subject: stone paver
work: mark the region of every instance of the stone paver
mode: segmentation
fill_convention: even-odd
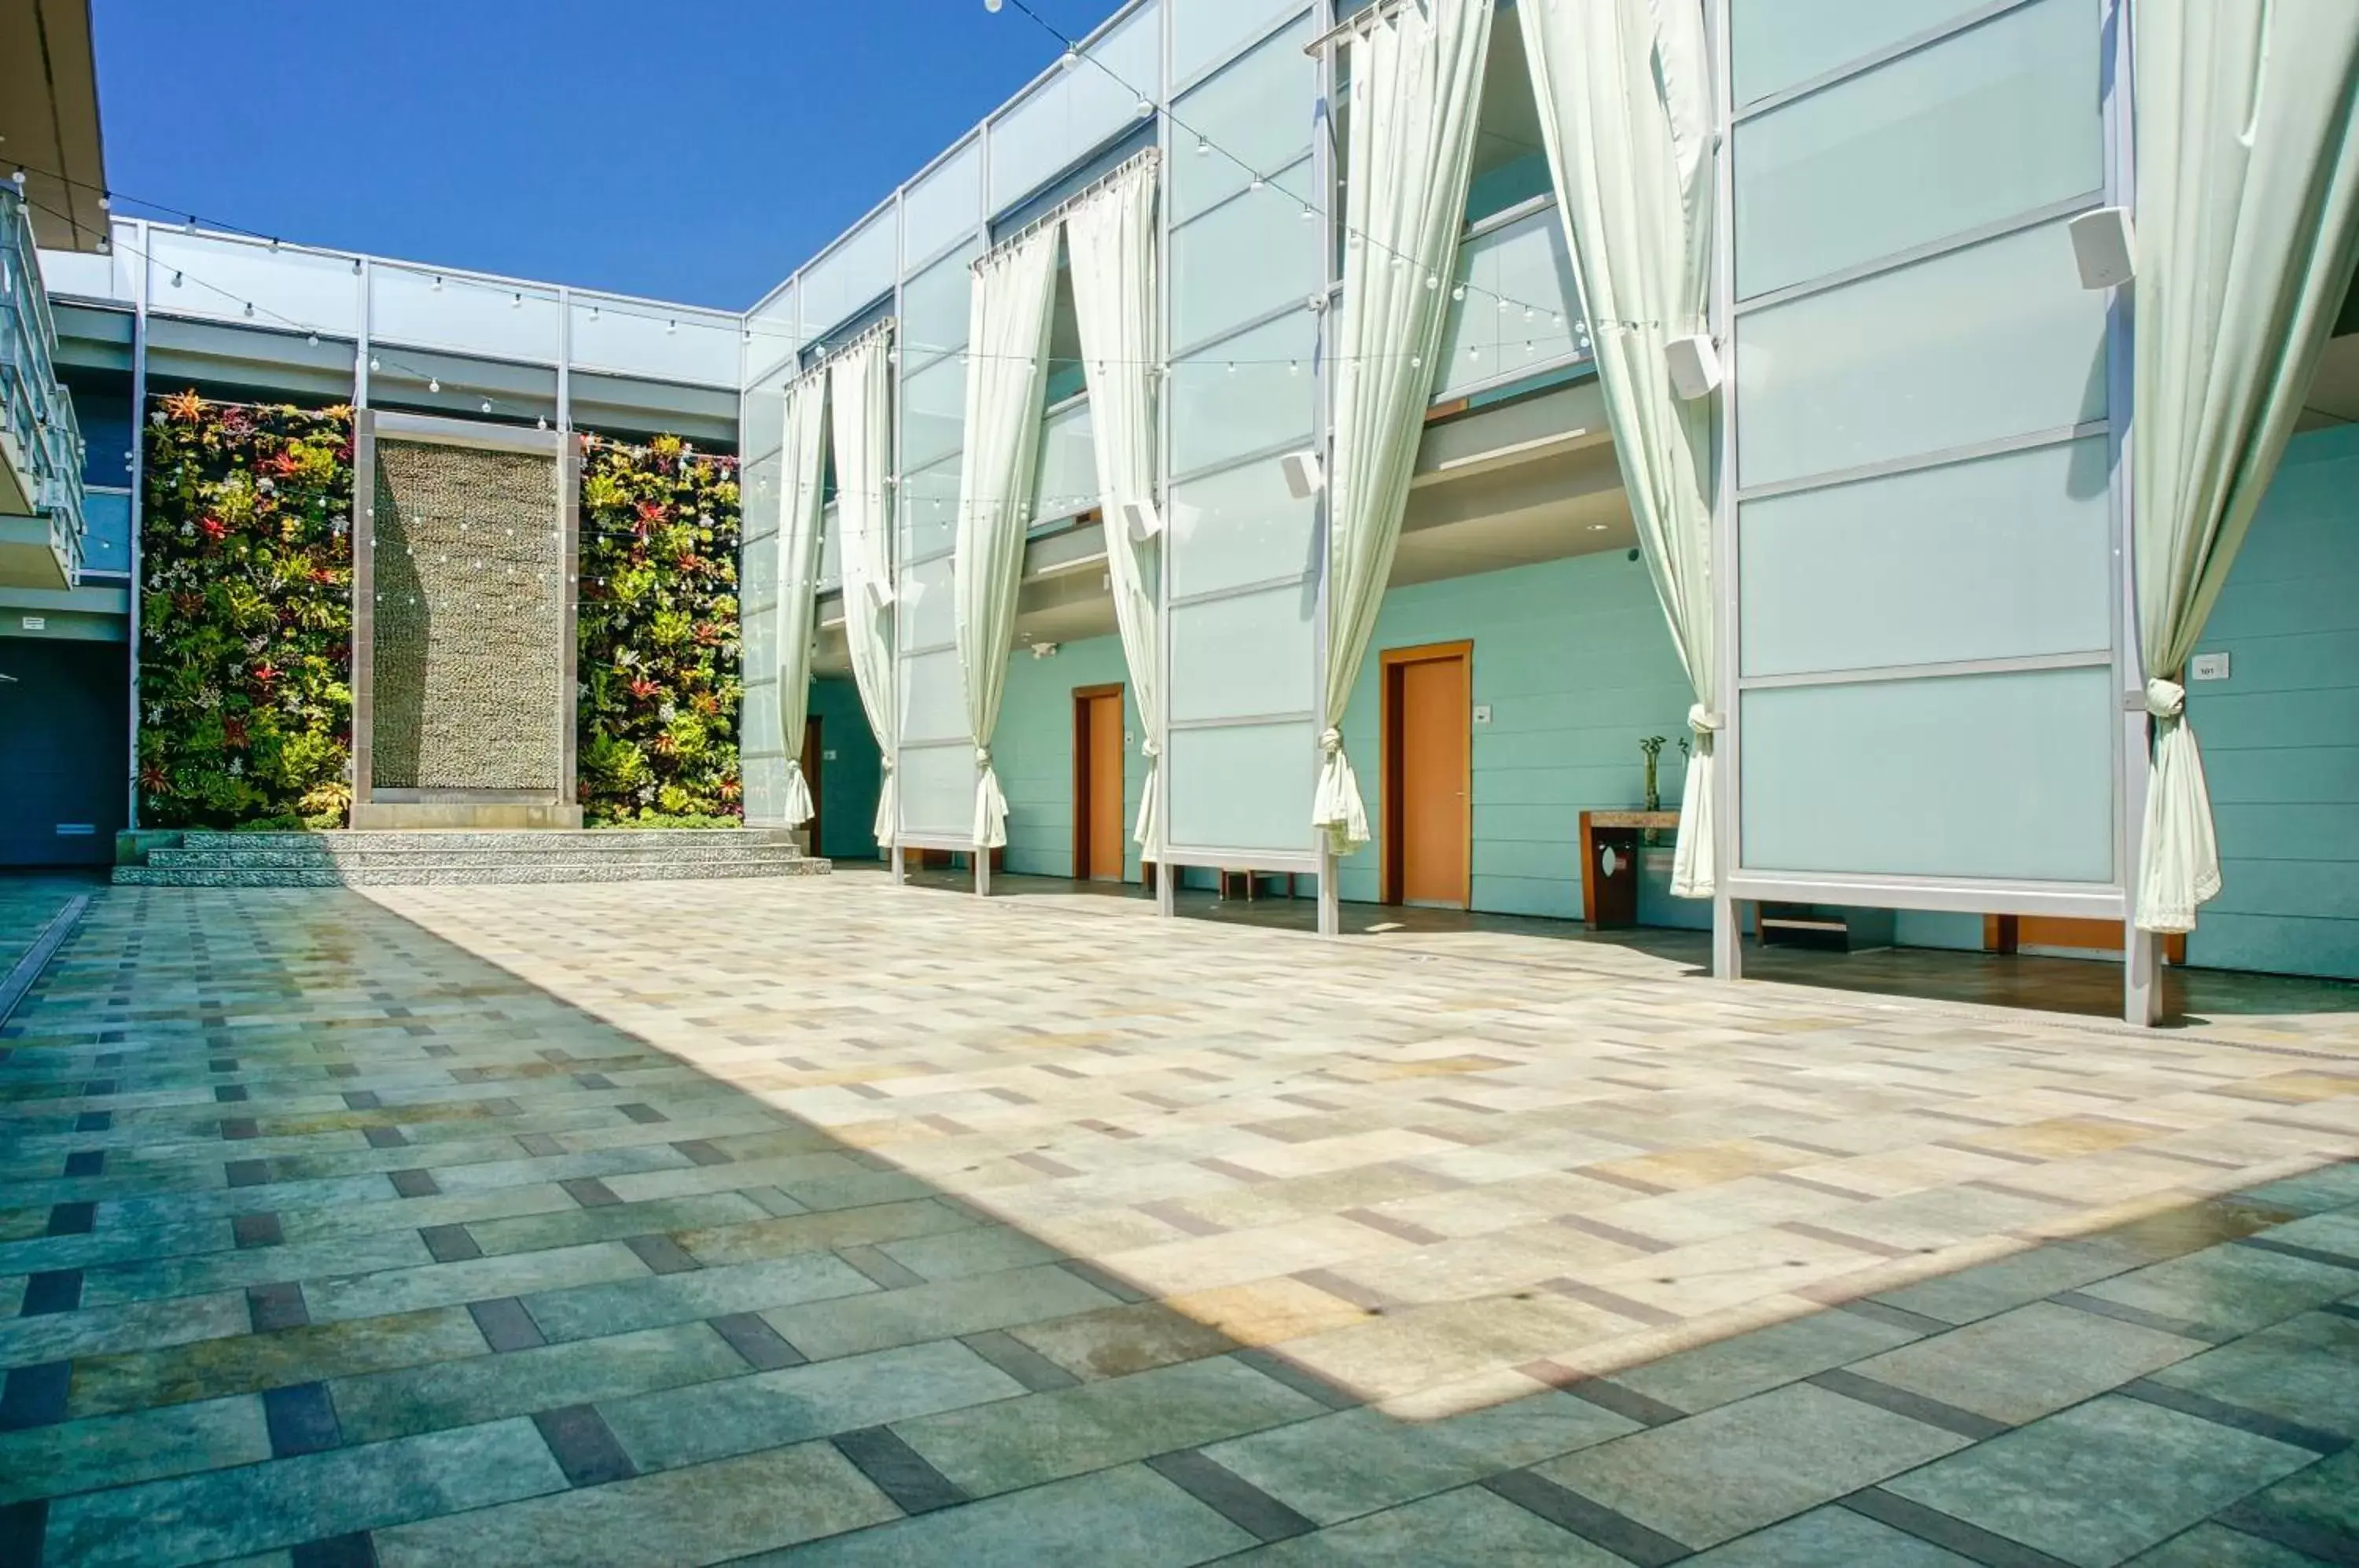
[[[2298,1030],[2132,1032],[2057,1018],[1777,985],[1717,986],[1640,950],[1523,939],[1333,942],[1225,921],[1158,922],[1135,899],[964,897],[854,875],[818,881],[467,888],[101,891],[0,1044],[0,1563],[368,1562],[1419,1563],[2277,1563],[2350,1558],[2359,1298],[2359,1026],[2314,1015]]]

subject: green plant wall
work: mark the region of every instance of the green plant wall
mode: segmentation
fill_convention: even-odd
[[[743,817],[737,730],[742,694],[736,566],[741,524],[738,471],[734,458],[701,454],[674,437],[660,437],[644,448],[592,440],[583,457],[580,522],[578,789],[587,820],[599,822],[734,822]]]
[[[156,400],[147,415],[138,660],[140,822],[158,827],[342,826],[349,803],[352,461],[350,411],[212,402],[188,392]]]

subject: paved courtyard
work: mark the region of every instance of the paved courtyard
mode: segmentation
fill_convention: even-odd
[[[1159,923],[1137,899],[967,897],[849,875],[802,881],[274,892],[102,889],[0,1040],[0,1564],[847,1563],[2248,1564],[2359,1560],[2359,1015],[2165,1031],[1779,985],[1717,985],[1644,949],[1515,939],[1316,938],[1211,920]]]

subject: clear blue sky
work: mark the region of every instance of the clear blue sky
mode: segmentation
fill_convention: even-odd
[[[118,191],[293,240],[734,309],[748,305],[1057,57],[1055,40],[1011,5],[990,16],[977,0],[93,0],[108,180]],[[1076,36],[1110,16],[1119,0],[1031,0],[1044,16]]]

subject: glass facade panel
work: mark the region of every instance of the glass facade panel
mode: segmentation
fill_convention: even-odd
[[[1740,106],[1784,91],[1956,19],[1984,4],[1985,0],[1731,0],[1731,35],[1735,100]]]
[[[952,561],[946,555],[904,567],[899,579],[897,626],[900,648],[908,651],[953,647],[957,634]]]
[[[1298,205],[1316,199],[1310,168],[1297,166],[1310,154],[1319,83],[1319,65],[1301,52],[1311,33],[1307,15],[1178,100],[1174,133],[1167,193],[1175,225],[1245,189],[1255,171],[1271,177]],[[1196,0],[1184,0],[1175,16],[1175,27],[1200,6]],[[1203,150],[1190,131],[1201,134]]]
[[[2098,438],[1747,503],[1739,507],[1743,669],[1745,675],[1790,674],[2111,649],[2112,522],[2107,439]]]
[[[953,353],[906,376],[902,383],[902,461],[912,467],[929,464],[961,450],[966,370],[959,354]]]
[[[1318,769],[1315,724],[1300,722],[1170,731],[1164,765],[1170,784],[1169,839],[1177,849],[1264,849],[1285,854],[1309,854],[1313,846],[1310,822]]]
[[[900,331],[905,366],[917,366],[966,343],[970,324],[973,261],[983,251],[980,239],[973,239],[909,279],[903,289]]]
[[[1310,439],[1314,420],[1315,315],[1306,308],[1204,349],[1198,355],[1174,363],[1169,380],[1171,406],[1173,473],[1180,477],[1228,463],[1245,454]]]
[[[1158,5],[1147,3],[1088,48],[1093,62],[1075,62],[1045,80],[1024,99],[990,124],[990,200],[994,211],[1006,210],[1054,178],[1068,165],[1140,120],[1137,103],[1160,98],[1160,17]]]
[[[799,292],[791,282],[750,311],[745,324],[746,337],[743,348],[744,378],[747,386],[774,376],[793,364],[803,343],[799,333]],[[581,310],[576,310],[576,326],[581,324]]]
[[[799,276],[802,318],[808,340],[818,341],[894,288],[898,266],[896,207],[889,202],[843,236],[823,256],[808,266]]]
[[[982,160],[980,137],[968,140],[962,147],[906,189],[902,196],[903,253],[908,265],[920,267],[956,239],[977,232],[983,217]]]
[[[966,721],[959,666],[954,650],[938,650],[929,654],[904,655],[905,672],[901,719],[905,739],[914,740],[957,738],[966,735]]]
[[[1196,219],[1170,238],[1175,259],[1170,284],[1171,343],[1182,354],[1277,309],[1306,299],[1321,289],[1319,225],[1302,222],[1300,200],[1266,185],[1260,191],[1249,191]],[[1297,169],[1302,184],[1310,182],[1307,161]]]
[[[1170,487],[1169,524],[1170,593],[1179,598],[1316,572],[1319,567],[1315,501],[1296,499],[1288,493],[1280,462],[1267,458]]]
[[[553,364],[559,352],[558,306],[553,296],[442,273],[375,263],[370,269],[371,332],[374,342],[454,349],[473,355]]]
[[[900,521],[903,561],[914,561],[950,552],[954,540],[960,470],[960,459],[955,455],[923,470],[902,475]]]
[[[1245,718],[1309,712],[1317,705],[1312,685],[1317,602],[1317,583],[1307,581],[1254,593],[1176,605],[1169,611],[1171,681],[1169,713],[1172,722]]]
[[[919,746],[904,746],[899,755],[897,779],[903,830],[910,833],[969,843],[972,835],[976,773],[971,742],[962,737],[951,744]]]
[[[361,280],[350,257],[317,255],[182,232],[153,224],[147,231],[147,250],[151,259],[150,309],[173,314],[245,321],[245,301],[255,302],[257,325],[347,337],[357,335]],[[136,241],[123,245],[123,255],[136,255]],[[544,346],[545,354],[554,355],[553,335]]]
[[[571,343],[575,367],[694,385],[735,386],[744,343],[739,318],[713,311],[673,310],[670,307],[575,292],[572,296],[573,321]]]
[[[1745,691],[1742,695],[1741,862],[1748,870],[1950,877],[2106,884],[2114,875],[2113,739],[2118,717],[2110,668]]]
[[[1099,505],[1090,406],[1085,398],[1066,405],[1044,419],[1032,519],[1034,525],[1070,517]]]
[[[2104,141],[2099,60],[2102,19],[2094,0],[2044,0],[1739,125],[1736,131],[1734,201],[1740,294],[1749,296],[1799,283],[2102,188]]]
[[[840,589],[842,582],[841,508],[839,504],[832,501],[824,507],[817,583],[821,593]]]
[[[1216,64],[1290,13],[1303,10],[1299,0],[1181,0],[1172,16],[1172,81],[1183,83]],[[1296,60],[1301,61],[1298,39]]]
[[[1740,484],[1761,485],[2103,419],[2106,407],[2104,329],[2110,296],[2081,288],[2067,231],[2060,220],[1737,318]]]
[[[1567,239],[1557,209],[1549,206],[1464,242],[1460,248],[1455,282],[1468,286],[1465,299],[1451,301],[1440,363],[1436,368],[1434,397],[1440,399],[1564,359],[1574,354],[1580,328],[1578,296]]]

